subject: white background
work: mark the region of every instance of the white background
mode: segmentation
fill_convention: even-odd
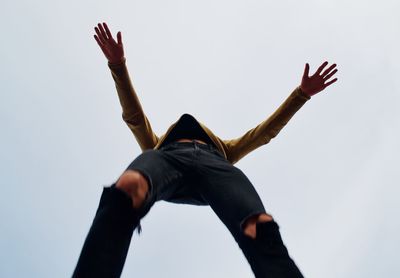
[[[345,278],[399,277],[399,169],[399,50],[400,2],[393,0],[376,1],[346,0],[264,1],[208,1],[96,1],[4,0],[0,13],[1,42],[0,109],[1,124],[0,149],[0,277],[70,277],[94,215],[103,186],[110,185],[141,151],[121,117],[121,111],[112,79],[105,60],[93,37],[93,28],[98,22],[107,21],[113,33],[122,31],[128,67],[135,87],[155,131],[160,135],[183,113],[191,113],[223,139],[235,138],[268,117],[300,82],[305,62],[310,62],[312,72],[325,60],[338,63],[338,82],[310,100],[271,143],[248,155],[236,165],[246,173],[257,189],[267,209],[280,225],[282,235],[291,255],[306,277]],[[253,277],[249,266],[230,234],[208,207],[195,207],[162,202],[156,204],[143,222],[143,234],[139,237],[135,233],[122,277]]]

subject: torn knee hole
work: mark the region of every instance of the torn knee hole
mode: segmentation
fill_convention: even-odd
[[[265,213],[260,213],[251,216],[244,220],[242,225],[241,226],[243,233],[247,236],[253,239],[255,239],[257,234],[257,223],[262,223],[266,222],[273,221],[273,220],[272,216]]]
[[[149,188],[147,180],[139,173],[135,171],[128,170],[120,177],[116,184],[116,187],[125,192],[132,200],[132,204],[135,209],[141,207],[147,196]]]

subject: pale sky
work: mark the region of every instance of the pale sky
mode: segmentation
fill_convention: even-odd
[[[245,157],[236,166],[243,170],[255,186],[265,206],[281,227],[281,233],[290,254],[306,277],[343,278],[399,277],[400,224],[399,185],[400,53],[400,2],[394,0],[372,1],[319,0],[291,1],[186,1],[96,1],[4,0],[0,12],[1,43],[0,112],[2,126],[0,150],[1,193],[0,198],[0,277],[70,277],[74,268],[97,207],[102,188],[112,183],[141,151],[132,134],[122,120],[121,111],[112,78],[105,59],[93,38],[93,27],[99,22],[107,21],[113,33],[122,32],[128,68],[144,109],[159,136],[183,113],[190,113],[223,139],[236,138],[269,116],[300,82],[305,62],[310,63],[312,72],[325,60],[338,64],[338,82],[308,101],[274,140]],[[248,264],[229,232],[208,207],[199,207],[161,202],[156,204],[143,221],[142,236],[134,235],[122,277],[230,277],[247,278],[254,277]]]

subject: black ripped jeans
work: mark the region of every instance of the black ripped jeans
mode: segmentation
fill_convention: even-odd
[[[273,221],[256,224],[257,233],[256,240],[244,235],[242,225],[249,217],[266,212],[259,196],[251,183],[241,170],[229,163],[219,151],[212,146],[199,143],[194,142],[177,142],[171,143],[157,150],[148,150],[139,155],[129,166],[126,170],[135,170],[139,172],[148,180],[149,190],[142,208],[136,211],[132,207],[131,199],[124,193],[113,186],[104,189],[94,221],[85,242],[76,268],[73,277],[120,277],[128,250],[133,230],[140,225],[140,219],[146,215],[154,203],[161,200],[176,203],[199,205],[209,205],[229,230],[243,252],[257,278],[296,278],[303,277],[298,268],[288,254],[287,250],[282,241],[277,223]]]

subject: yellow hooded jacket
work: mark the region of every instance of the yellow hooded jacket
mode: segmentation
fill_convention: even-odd
[[[221,153],[233,164],[255,149],[267,143],[278,134],[291,118],[311,97],[305,95],[298,86],[272,115],[255,127],[251,129],[239,138],[227,140],[223,140],[217,136],[203,124],[199,122],[198,123]],[[123,110],[122,115],[123,119],[133,133],[142,150],[153,149],[158,149],[163,143],[174,128],[177,125],[178,121],[171,125],[166,132],[166,133],[159,137],[153,132],[149,121],[144,113],[136,93],[132,85],[126,65],[125,59],[122,63],[114,64],[108,63],[113,78],[117,89],[119,100]]]

